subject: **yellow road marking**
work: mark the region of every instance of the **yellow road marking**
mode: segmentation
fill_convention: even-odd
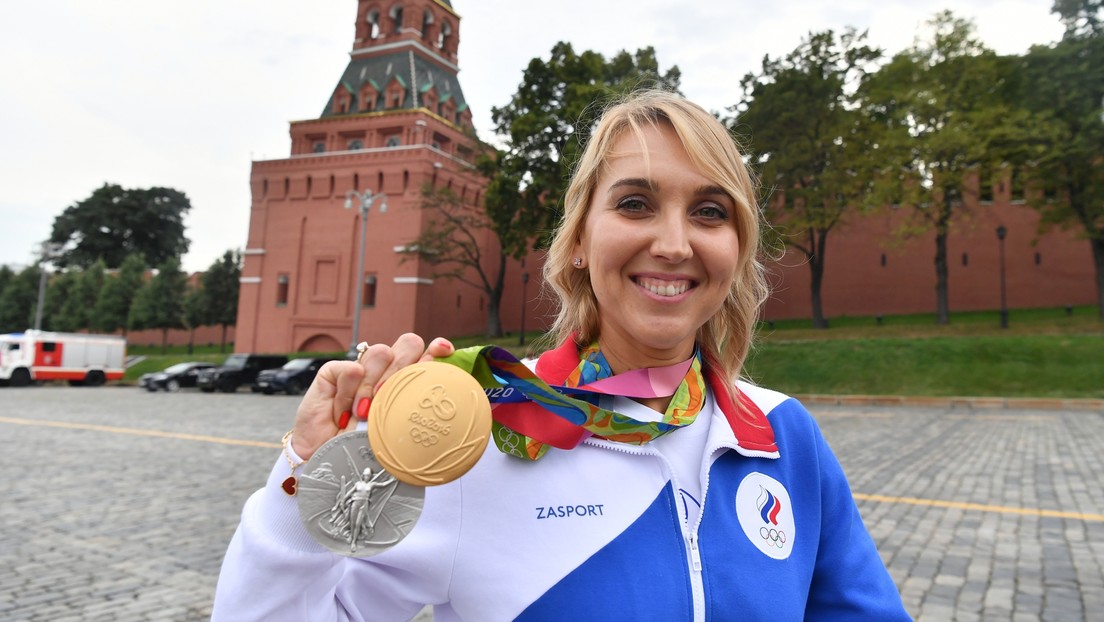
[[[947,415],[945,418],[959,420],[979,420],[990,421],[1013,422],[1028,422],[1047,423],[1056,421],[1056,417],[1049,415],[1008,415],[986,414],[971,414],[967,415]]]
[[[1104,515],[1037,509],[989,505],[983,504],[869,494],[856,492],[852,494],[858,500],[968,510],[1034,516],[1062,518],[1095,522],[1104,522]],[[0,416],[0,423],[71,429],[79,429],[112,433],[196,441],[230,445],[272,448],[281,448],[279,443],[243,440],[201,435],[78,423],[21,419]]]
[[[167,432],[162,431],[128,428],[90,424],[65,422],[32,420],[4,417],[0,417],[0,422],[14,424],[71,429],[80,429],[113,433],[197,441],[229,445],[275,448],[282,447],[279,443],[243,440],[192,434]]]
[[[889,413],[873,412],[866,413],[855,411],[838,411],[834,412],[813,412],[815,418],[822,418],[843,417],[872,418],[885,419],[895,416]]]
[[[1104,522],[1104,515],[1028,508],[1022,508],[940,500],[890,496],[873,494],[853,493],[854,498],[861,500],[934,507],[1033,516],[1063,518],[1094,522]]]

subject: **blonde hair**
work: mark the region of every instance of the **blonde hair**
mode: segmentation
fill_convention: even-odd
[[[750,349],[759,309],[769,294],[763,266],[759,259],[760,218],[756,184],[734,140],[722,124],[708,112],[678,95],[664,91],[648,90],[634,93],[608,107],[598,123],[574,171],[565,195],[564,215],[550,246],[543,269],[545,282],[554,290],[559,302],[559,309],[549,336],[559,344],[573,335],[582,346],[599,337],[599,310],[587,271],[572,267],[574,245],[580,241],[595,187],[613,147],[626,131],[642,138],[644,126],[663,123],[674,130],[693,164],[730,195],[736,206],[734,218],[739,245],[736,275],[720,310],[698,329],[697,341],[708,364],[717,365],[731,381],[740,376],[745,359]]]

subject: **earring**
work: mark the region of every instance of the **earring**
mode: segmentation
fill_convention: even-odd
[[[581,268],[583,264],[583,259],[579,257],[575,257],[573,261],[573,265],[577,268]]]

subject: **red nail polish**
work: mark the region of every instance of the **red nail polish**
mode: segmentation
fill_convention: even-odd
[[[347,427],[352,415],[350,411],[347,410],[342,412],[339,421],[338,427],[342,430]]]
[[[371,398],[366,397],[361,399],[357,405],[356,412],[358,419],[365,420],[368,418],[368,414],[371,403]]]

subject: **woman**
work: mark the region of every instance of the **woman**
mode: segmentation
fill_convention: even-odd
[[[582,620],[908,620],[898,595],[859,516],[841,469],[808,413],[792,398],[737,381],[766,289],[757,257],[759,228],[755,186],[724,126],[701,108],[673,94],[646,91],[609,108],[596,128],[565,195],[565,216],[548,254],[544,276],[562,302],[553,330],[560,345],[539,358],[535,372],[551,385],[582,385],[610,375],[681,365],[669,391],[646,397],[602,397],[600,407],[618,414],[607,421],[590,421],[574,449],[550,449],[538,435],[525,438],[524,460],[491,446],[472,470],[455,482],[426,489],[424,512],[405,540],[375,557],[354,560],[333,555],[303,532],[293,500],[278,489],[290,469],[337,433],[349,409],[363,418],[366,401],[389,375],[411,363],[452,354],[452,344],[437,338],[424,352],[421,338],[406,334],[391,347],[372,345],[358,363],[332,363],[325,366],[300,406],[285,459],[276,462],[268,485],[249,500],[227,556],[216,595],[214,619],[315,620],[403,620],[432,603],[437,620],[575,619]],[[608,429],[627,422],[635,426],[631,435]]]

